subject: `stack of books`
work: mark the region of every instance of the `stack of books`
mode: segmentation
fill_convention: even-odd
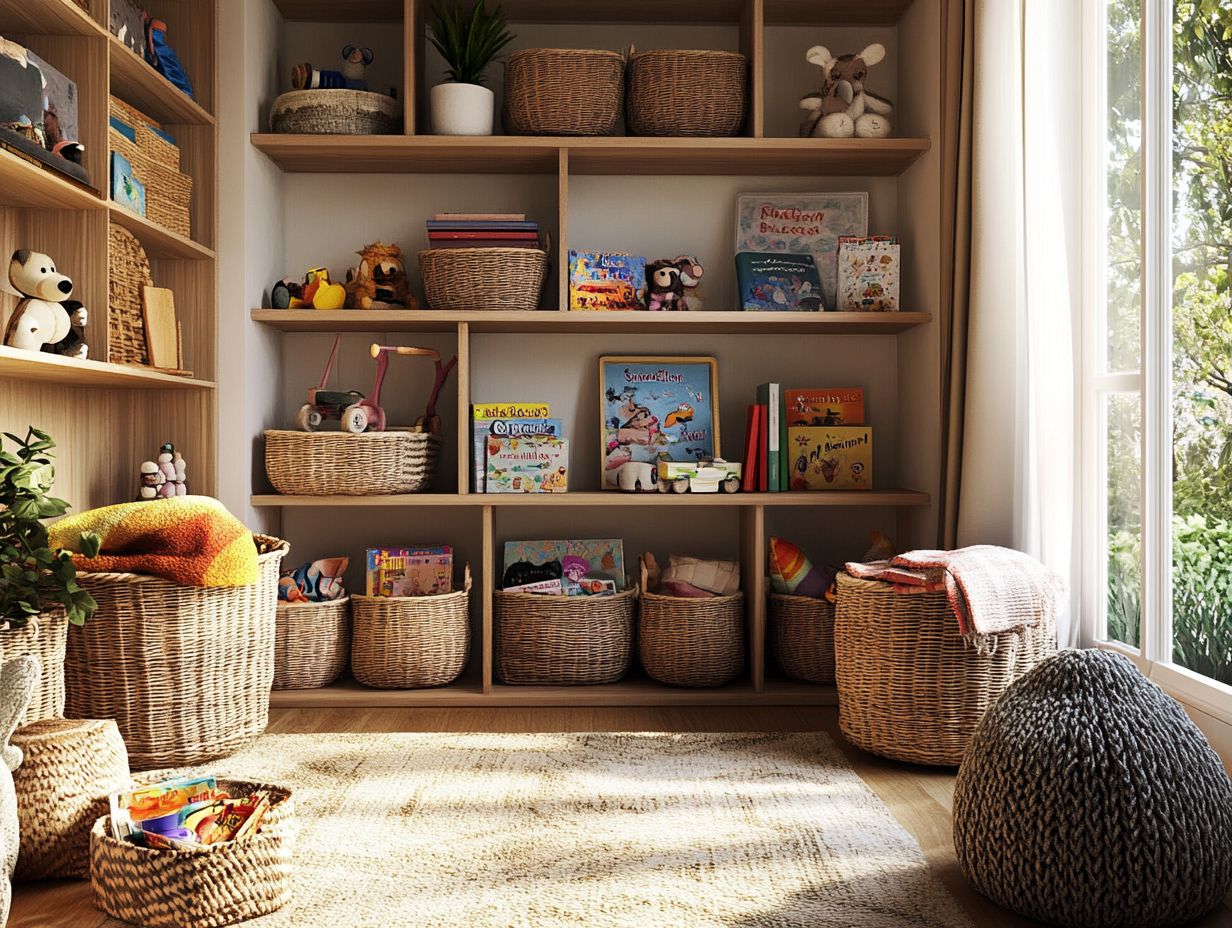
[[[759,385],[755,404],[748,406],[742,490],[748,491],[777,492],[842,489],[871,490],[873,485],[872,429],[865,424],[863,388],[792,389],[773,382]]]
[[[430,248],[520,248],[535,249],[541,247],[538,222],[527,220],[523,213],[438,213],[426,223]]]

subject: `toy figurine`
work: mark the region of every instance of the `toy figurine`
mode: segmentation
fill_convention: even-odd
[[[804,96],[799,105],[810,113],[800,127],[800,136],[818,138],[884,138],[890,134],[891,126],[886,116],[894,110],[891,101],[865,90],[864,84],[869,68],[882,61],[886,53],[884,46],[874,42],[857,54],[846,54],[834,57],[825,46],[814,46],[806,53],[806,60],[822,69],[822,82],[820,90]]]
[[[152,500],[158,498],[160,494],[160,490],[166,479],[165,475],[161,471],[157,463],[151,461],[147,461],[140,464],[141,483],[138,497],[142,500]]]
[[[656,465],[650,462],[628,461],[618,467],[617,482],[621,491],[628,492],[658,492]]]
[[[418,308],[418,303],[410,291],[401,250],[397,245],[383,243],[378,241],[368,245],[356,253],[362,258],[357,268],[349,269],[346,276],[346,307],[354,309]]]
[[[335,89],[370,90],[365,75],[365,69],[375,59],[372,50],[348,44],[342,49],[341,56],[343,64],[338,71],[316,69],[310,63],[296,64],[292,70],[292,85],[295,90],[322,89]]]
[[[647,308],[652,311],[700,309],[700,291],[693,297],[686,296],[686,290],[697,290],[704,272],[700,263],[692,256],[683,255],[670,259],[660,259],[650,263],[646,266],[647,294]]]
[[[83,359],[88,356],[88,347],[82,335],[89,315],[80,302],[69,299],[74,289],[73,281],[57,271],[53,260],[45,254],[22,249],[13,253],[9,268],[8,282],[24,297],[16,306],[10,318],[4,337],[4,344],[26,350],[47,352]]]
[[[320,310],[341,309],[346,299],[346,290],[343,285],[331,282],[328,267],[311,268],[306,272],[302,285],[290,278],[284,278],[276,282],[271,289],[271,300],[275,308],[303,309],[309,307]]]
[[[271,304],[274,308],[287,309],[292,307],[293,302],[298,301],[302,307],[303,286],[301,282],[289,277],[276,281],[271,290]]]
[[[138,497],[143,500],[149,500],[187,495],[186,474],[186,462],[171,442],[160,445],[157,461],[145,461],[140,466],[141,484]]]

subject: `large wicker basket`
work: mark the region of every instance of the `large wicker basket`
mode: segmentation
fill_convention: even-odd
[[[625,57],[617,51],[539,48],[515,51],[508,56],[506,63],[503,123],[506,134],[517,135],[603,136],[614,134],[621,112],[624,88]]]
[[[548,258],[547,252],[537,249],[501,248],[459,248],[455,249],[431,249],[420,252],[419,259],[427,303],[431,310],[537,310],[547,272]]]
[[[772,593],[769,599],[768,621],[771,652],[783,671],[792,678],[819,684],[835,684],[835,658],[834,639],[835,605],[824,599],[801,596]]]
[[[278,603],[276,615],[277,623],[274,656],[273,690],[321,688],[334,682],[346,668],[350,653],[350,598],[344,597],[336,600],[321,602]]]
[[[113,222],[109,227],[109,246],[108,251],[109,279],[108,336],[109,360],[114,363],[149,364],[149,359],[142,305],[142,287],[153,285],[148,257],[138,239],[128,230]]]
[[[736,678],[743,670],[745,661],[744,598],[742,593],[705,598],[674,597],[643,591],[640,601],[638,625],[638,652],[643,669],[654,679],[673,686],[692,687],[720,686]]]
[[[526,685],[590,685],[616,682],[624,676],[630,665],[637,593],[636,587],[610,596],[563,596],[497,591],[494,605],[495,673],[503,683]]]
[[[76,718],[115,718],[127,745],[133,770],[194,764],[233,753],[260,736],[266,727],[272,679],[279,565],[289,546],[276,538],[254,535],[259,552],[259,582],[249,586],[218,588],[186,587],[158,577],[120,573],[80,573],[77,581],[98,601],[98,610],[86,625],[73,628],[69,637],[66,662],[66,715]]]
[[[191,236],[191,210],[193,178],[180,170],[180,152],[178,147],[153,130],[160,126],[144,114],[113,96],[110,100],[110,114],[134,129],[136,140],[131,140],[113,127],[108,127],[108,142],[110,150],[121,154],[130,162],[134,174],[145,187],[146,219],[185,237]]]
[[[380,93],[350,89],[311,89],[284,93],[276,98],[271,108],[270,121],[271,130],[276,133],[303,134],[375,135],[392,134],[402,131],[402,106],[399,100]]]
[[[360,434],[337,432],[306,432],[290,430],[265,430],[265,458],[267,474],[275,489],[281,494],[322,496],[331,495],[363,496],[424,492],[432,489],[441,439],[427,432],[412,429],[398,428]]]
[[[1010,684],[1056,650],[1055,628],[1050,622],[1023,632],[997,635],[991,653],[978,652],[959,634],[958,624],[944,591],[907,595],[893,592],[893,585],[839,574],[835,624],[835,649],[840,731],[854,745],[880,755],[916,763],[954,766],[960,763],[969,739],[985,713]]]
[[[242,841],[224,843],[189,851],[151,850],[112,838],[108,816],[97,819],[90,834],[91,886],[94,905],[115,918],[149,928],[214,928],[267,915],[288,903],[292,895],[293,857],[297,829],[290,789],[261,784],[222,781],[218,784],[236,794],[261,788],[272,794],[272,804],[254,836]]]
[[[385,597],[353,596],[354,632],[351,663],[355,679],[366,686],[391,689],[422,688],[446,685],[458,677],[466,665],[470,648],[469,597],[471,582],[468,566],[462,588],[450,593],[428,596]]]
[[[57,608],[32,618],[20,629],[0,627],[0,665],[16,657],[32,655],[38,658],[41,666],[41,674],[30,703],[23,718],[23,724],[63,717],[65,706],[65,660],[68,625],[67,617],[62,609]]]
[[[627,75],[626,121],[629,134],[644,136],[694,136],[717,137],[738,135],[743,128],[747,111],[747,69],[745,56],[737,53],[705,50],[654,50],[636,54],[629,61]]]

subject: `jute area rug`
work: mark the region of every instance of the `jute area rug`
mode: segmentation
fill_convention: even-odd
[[[918,846],[852,769],[825,733],[613,734],[368,734],[268,734],[243,754],[211,765],[213,773],[291,785],[301,826],[296,852],[295,899],[287,909],[247,924],[256,928],[388,928],[392,926],[557,928],[610,926],[864,928],[970,928],[971,922],[928,868]]]

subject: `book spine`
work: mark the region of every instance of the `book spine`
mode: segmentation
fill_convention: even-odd
[[[538,224],[534,222],[517,222],[495,221],[483,222],[461,221],[441,221],[429,220],[426,224],[428,231],[538,231]]]
[[[751,404],[747,407],[742,482],[742,492],[754,492],[756,485],[756,478],[758,405]]]
[[[501,222],[505,221],[522,222],[526,220],[526,215],[522,213],[438,213],[433,216],[433,221],[442,222],[456,221],[461,222]]]
[[[788,440],[788,431],[785,392],[779,384],[779,398],[777,403],[779,431],[779,484],[781,492],[788,492],[791,488],[790,476],[791,446]]]
[[[492,231],[488,230],[466,231],[444,230],[429,232],[429,241],[482,240],[537,240],[539,234],[534,231]]]
[[[758,490],[763,493],[768,492],[769,481],[767,456],[768,448],[767,436],[768,430],[768,410],[765,404],[759,404],[760,431],[758,445]]]
[[[780,484],[780,461],[782,450],[780,439],[781,411],[781,384],[771,382],[768,386],[768,476],[769,492],[780,492],[783,488]]]

